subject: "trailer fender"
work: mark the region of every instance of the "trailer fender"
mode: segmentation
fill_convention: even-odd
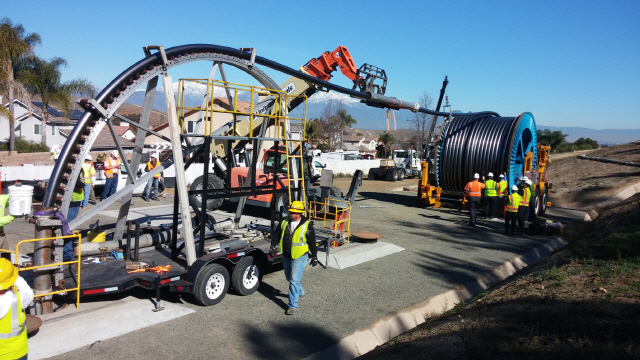
[[[263,269],[267,269],[268,267],[266,254],[262,250],[251,247],[247,247],[245,248],[231,252],[218,252],[205,255],[197,259],[191,266],[185,276],[185,280],[194,283],[202,270],[210,264],[215,263],[222,265],[232,274],[235,265],[246,256],[251,256],[257,258],[260,262]]]

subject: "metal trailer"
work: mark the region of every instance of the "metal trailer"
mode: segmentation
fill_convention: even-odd
[[[384,88],[372,83],[381,76],[373,76],[361,67],[354,79],[354,89],[349,89],[329,83],[326,72],[322,77],[313,76],[257,56],[254,49],[236,49],[214,45],[194,44],[165,49],[160,46],[144,47],[145,57],[119,75],[93,99],[83,99],[79,102],[87,109],[72,131],[53,170],[43,202],[43,209],[59,208],[63,214],[67,214],[72,192],[84,158],[103,127],[108,127],[123,159],[124,153],[113,128],[112,120],[116,118],[135,125],[138,129],[135,149],[143,149],[145,134],[153,134],[172,143],[173,157],[163,161],[160,166],[136,179],[134,175],[141,158],[141,151],[134,151],[131,162],[123,161],[128,174],[128,185],[111,197],[84,213],[68,225],[74,229],[119,199],[122,203],[115,233],[117,247],[121,247],[129,210],[132,190],[170,166],[185,170],[201,153],[214,152],[210,144],[226,142],[226,147],[214,150],[218,155],[221,150],[226,151],[227,167],[232,167],[233,144],[252,142],[257,150],[261,141],[291,141],[288,129],[277,139],[264,137],[267,120],[257,130],[244,135],[209,133],[205,136],[181,135],[180,120],[177,116],[172,81],[167,69],[196,61],[212,61],[213,65],[209,80],[213,79],[217,71],[222,75],[223,83],[228,84],[224,70],[224,65],[236,68],[250,75],[275,96],[307,96],[320,89],[337,91],[359,99],[369,106],[396,109],[404,109],[442,116],[447,114],[421,108],[418,104],[384,96]],[[274,194],[283,191],[304,196],[301,179],[291,179],[295,185],[284,189],[257,185],[251,171],[241,186],[201,190],[202,206],[197,214],[198,222],[193,227],[189,213],[195,191],[187,191],[183,171],[176,171],[177,193],[169,245],[157,246],[151,250],[134,253],[134,259],[157,265],[166,264],[172,268],[160,273],[123,273],[124,268],[109,264],[83,265],[81,295],[85,296],[125,290],[135,285],[157,290],[166,285],[170,290],[193,293],[201,304],[206,305],[220,301],[230,286],[243,295],[256,290],[263,272],[278,261],[278,257],[270,258],[265,251],[265,243],[246,244],[237,242],[227,248],[219,247],[217,252],[209,249],[218,239],[208,237],[206,229],[215,229],[206,212],[207,198],[218,199],[232,196],[241,197],[234,221],[237,228],[246,197],[266,193]],[[172,137],[168,138],[148,128],[149,117],[159,78],[163,81],[164,94],[167,106]],[[36,292],[46,293],[68,280],[73,282],[73,267],[65,273],[60,266],[50,266],[57,270],[37,272],[35,276]],[[145,98],[140,121],[135,123],[115,112],[132,93],[146,84]],[[38,250],[33,258],[37,266],[61,262],[61,244],[45,239],[37,243]],[[261,65],[292,76],[291,81],[280,87],[256,66]],[[330,230],[324,237],[328,248],[337,235]],[[182,242],[178,242],[178,213],[183,223]],[[42,310],[51,309],[51,298],[43,299]],[[37,231],[38,237],[49,237],[51,230]],[[224,167],[223,159],[219,156],[214,160],[219,169]],[[128,258],[137,246],[124,246]],[[46,229],[46,225],[36,222],[36,229]],[[255,170],[256,156],[248,161]],[[204,168],[207,172],[209,156],[205,156]],[[334,52],[340,58],[342,46]],[[256,118],[265,116],[265,112],[254,114]],[[496,114],[488,112],[465,115]],[[183,249],[186,253],[185,257],[178,256]],[[271,100],[271,107],[280,102]],[[272,206],[272,217],[277,213]],[[227,91],[229,103],[233,100]],[[53,259],[47,258],[46,254],[52,254]],[[100,243],[93,248],[100,249]]]

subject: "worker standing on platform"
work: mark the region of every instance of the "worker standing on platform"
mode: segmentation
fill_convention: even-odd
[[[112,195],[116,193],[119,179],[120,167],[120,163],[118,160],[118,150],[113,150],[108,158],[104,162],[104,173],[106,177],[106,181],[102,196],[103,201]]]
[[[465,194],[469,203],[470,219],[470,225],[475,227],[476,221],[477,211],[480,205],[482,191],[485,187],[485,185],[479,181],[479,174],[475,173],[472,181],[467,184],[464,189]]]
[[[499,187],[498,182],[493,180],[493,173],[489,172],[487,176],[488,178],[485,182],[485,191],[484,189],[485,197],[485,219],[492,219],[496,217],[496,214],[499,200],[498,195]]]
[[[505,174],[501,174],[499,177],[498,188],[499,186],[498,197],[499,197],[498,202],[498,211],[497,213],[499,218],[503,218],[504,208],[506,205],[506,198],[509,194],[508,187],[508,183],[505,179]]]
[[[15,217],[11,215],[5,215],[5,209],[9,202],[9,195],[4,194],[0,194],[0,249],[5,250],[9,250],[9,245],[4,232],[4,226],[8,224],[13,221]],[[0,257],[5,258],[9,260],[11,259],[11,253],[7,252],[0,252]]]
[[[150,198],[153,200],[158,200],[157,198],[159,182],[162,175],[159,173],[149,180],[145,188],[143,200],[149,201],[151,189],[153,188],[153,197]],[[151,153],[150,160],[147,164],[145,168],[145,172],[149,172],[159,166],[158,157],[157,153]]]
[[[92,158],[89,154],[85,157],[85,161],[82,165],[82,169],[84,189],[84,198],[80,207],[84,208],[88,207],[89,202],[91,193],[96,179],[96,172],[92,162]]]
[[[518,193],[518,186],[513,184],[512,189],[512,194],[510,195],[507,194],[507,202],[505,216],[505,234],[509,234],[513,235],[515,232],[516,223],[520,201],[520,196]]]
[[[289,284],[289,303],[285,315],[293,315],[298,307],[298,301],[299,297],[305,296],[305,292],[301,285],[301,280],[304,269],[309,260],[309,253],[311,258],[311,265],[314,266],[318,265],[315,232],[313,226],[304,216],[305,210],[302,201],[294,201],[289,208],[289,217],[284,218],[276,230],[271,243],[270,256],[274,256],[278,253],[282,254],[285,276]]]
[[[34,298],[34,293],[23,278],[18,275],[18,269],[9,261],[4,258],[0,260],[0,359],[27,359],[28,350],[27,331],[27,318],[24,309],[27,308]]]
[[[527,235],[525,232],[525,225],[526,215],[529,209],[529,203],[531,195],[530,189],[525,177],[521,177],[521,184],[519,188],[520,202],[517,214],[518,214],[518,218],[519,230],[522,235]]]

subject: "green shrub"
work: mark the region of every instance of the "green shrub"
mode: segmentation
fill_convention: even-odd
[[[14,149],[20,153],[50,152],[49,147],[42,143],[30,140],[26,140],[22,137],[18,136],[15,140],[15,144]],[[7,142],[0,144],[0,151],[9,151],[9,143]]]

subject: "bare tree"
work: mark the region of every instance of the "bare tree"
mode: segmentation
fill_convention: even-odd
[[[318,128],[318,132],[317,139],[319,143],[324,143],[332,151],[336,150],[336,148],[341,147],[344,128],[350,128],[358,122],[350,115],[345,110],[342,103],[331,100],[325,104],[321,117],[317,122]]]
[[[416,130],[415,138],[417,150],[422,153],[426,144],[428,144],[430,139],[427,139],[431,124],[433,120],[433,116],[423,113],[416,113],[413,120],[411,118],[412,128]],[[425,90],[419,98],[419,102],[420,106],[426,108],[430,108],[433,104],[433,96]]]

